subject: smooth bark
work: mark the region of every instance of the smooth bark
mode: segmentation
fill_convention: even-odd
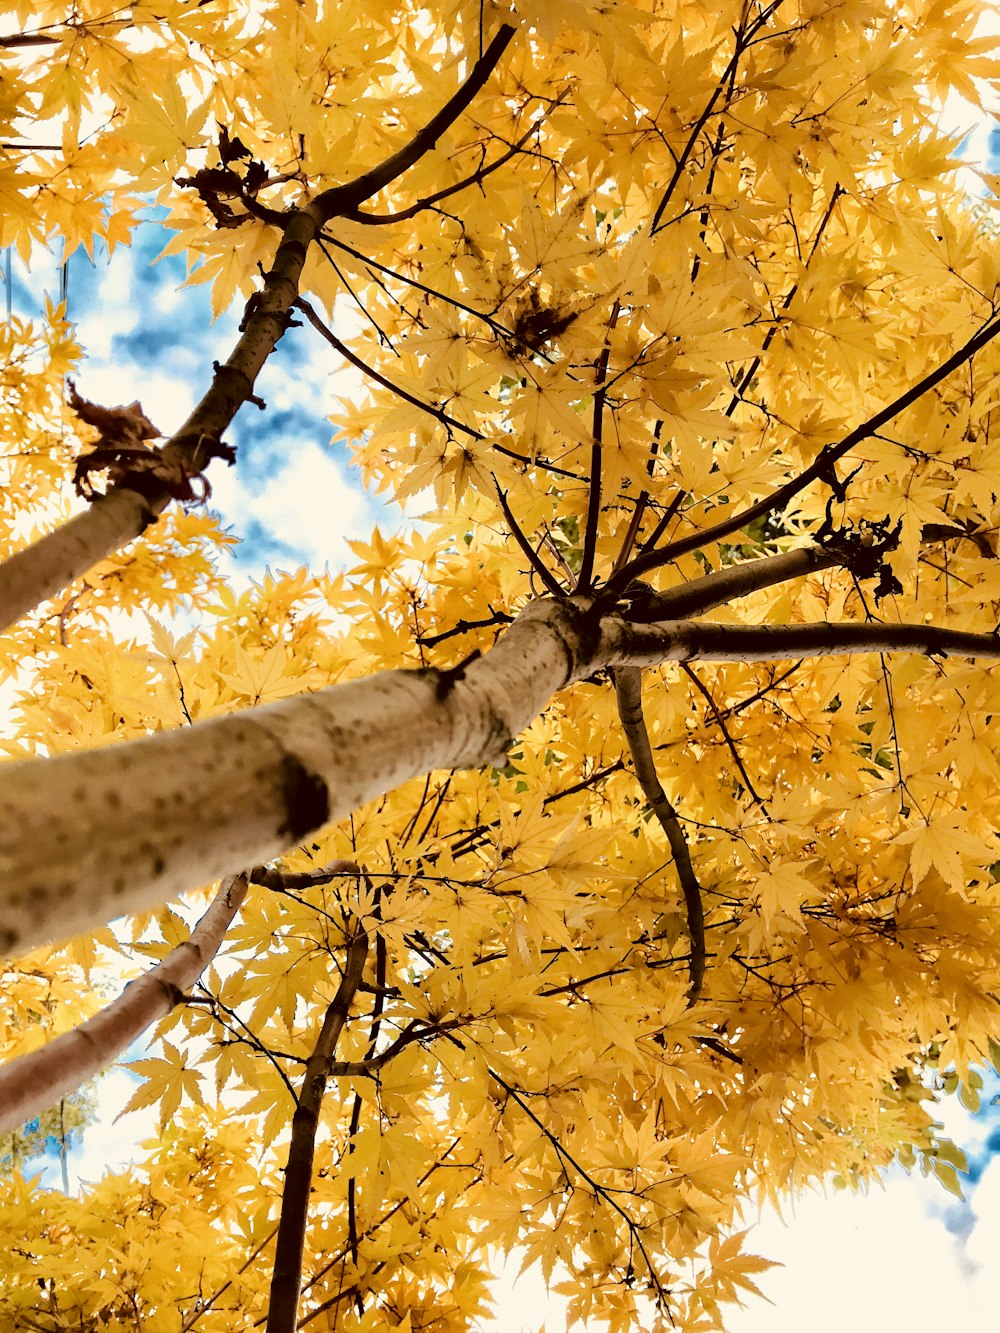
[[[102,924],[120,914],[142,910],[249,864],[270,861],[317,829],[409,779],[437,770],[505,764],[507,747],[562,687],[604,668],[654,665],[670,661],[769,661],[818,655],[897,651],[1000,659],[1000,637],[922,625],[844,624],[737,626],[687,621],[631,623],[617,613],[600,617],[590,601],[540,599],[528,605],[493,650],[457,671],[389,671],[343,685],[141,740],[41,761],[0,765],[0,946],[9,953]]]
[[[121,994],[99,1013],[76,1028],[57,1037],[38,1050],[15,1059],[0,1067],[0,1135],[19,1128],[30,1115],[38,1114],[103,1070],[145,1029],[183,1000],[185,993],[213,959],[247,892],[248,880],[243,874],[224,879],[211,905],[193,929],[190,936],[147,973],[128,984]]]

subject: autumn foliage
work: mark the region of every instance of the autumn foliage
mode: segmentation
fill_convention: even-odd
[[[937,1133],[933,1100],[958,1089],[971,1104],[999,1022],[1000,570],[1000,267],[989,175],[975,200],[940,117],[949,96],[976,106],[1000,70],[972,0],[518,1],[513,7],[397,0],[148,0],[111,10],[92,0],[5,0],[0,31],[0,242],[29,264],[42,246],[110,250],[159,225],[219,311],[241,310],[240,341],[199,370],[201,402],[186,422],[149,422],[141,406],[96,405],[65,306],[0,326],[0,602],[7,724],[0,740],[0,925],[6,945],[0,1098],[14,1128],[72,1097],[72,1088],[159,1015],[129,1109],[157,1106],[161,1130],[134,1165],[66,1198],[11,1161],[0,1188],[0,1327],[54,1330],[468,1330],[485,1315],[498,1254],[540,1264],[581,1324],[708,1333],[767,1264],[746,1251],[740,1208],[831,1176],[858,1185],[898,1158],[956,1188],[961,1155]],[[351,393],[328,409],[364,480],[427,520],[356,543],[343,573],[270,573],[240,592],[219,571],[228,534],[210,508],[212,471],[239,462],[240,410],[256,411],[259,375],[278,341],[323,343]],[[164,966],[84,1033],[47,1049],[157,962]]]

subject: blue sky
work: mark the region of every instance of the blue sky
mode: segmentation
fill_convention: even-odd
[[[332,351],[308,328],[291,329],[284,336],[259,381],[258,391],[268,405],[265,413],[247,406],[225,436],[238,447],[239,465],[235,470],[216,462],[209,473],[214,493],[210,505],[242,540],[232,553],[242,576],[259,576],[265,568],[340,567],[348,557],[345,539],[368,536],[374,523],[393,528],[401,521],[398,509],[366,496],[349,474],[347,447],[331,442],[332,428],[324,413],[334,409],[334,394],[352,392],[358,377],[350,367],[339,374]],[[224,359],[237,338],[238,313],[226,313],[213,324],[208,287],[199,285],[178,290],[186,274],[183,258],[173,256],[154,262],[172,233],[152,223],[137,232],[131,249],[120,248],[110,261],[97,250],[93,264],[81,249],[69,258],[67,278],[68,307],[88,356],[79,368],[78,389],[87,398],[110,405],[139,398],[148,417],[167,435],[179,425],[210,382],[212,359]],[[13,313],[29,316],[40,312],[44,292],[59,300],[60,282],[57,256],[43,256],[29,274],[12,265]]]

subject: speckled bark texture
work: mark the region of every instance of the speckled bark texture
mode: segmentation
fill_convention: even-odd
[[[275,857],[329,820],[335,820],[407,779],[434,769],[503,764],[509,742],[582,667],[597,638],[588,644],[584,612],[546,601],[530,605],[496,648],[443,688],[436,670],[389,672],[174,732],[45,761],[0,765],[0,949],[20,951],[165,901],[180,892]]]
[[[495,648],[454,677],[433,670],[388,672],[147,739],[48,760],[0,765],[0,951],[13,952],[103,924],[116,916],[166,902],[177,893],[274,858],[315,830],[409,779],[432,771],[503,764],[508,746],[562,687],[601,668],[693,660],[736,661],[778,660],[834,653],[897,651],[1000,658],[1000,637],[918,625],[861,625],[733,626],[681,620],[632,624],[616,613],[600,618],[590,600],[541,600],[529,604]],[[718,589],[712,584],[704,598],[712,602]]]

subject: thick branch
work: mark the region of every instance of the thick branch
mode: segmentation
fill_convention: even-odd
[[[515,34],[515,27],[504,24],[473,67],[464,83],[441,109],[409,142],[378,166],[358,177],[348,185],[333,187],[316,197],[316,207],[326,220],[354,212],[360,204],[396,180],[435,146],[438,140],[468,107],[486,83]]]
[[[328,1009],[316,1044],[308,1062],[292,1124],[292,1135],[285,1175],[266,1330],[270,1333],[293,1333],[296,1328],[309,1197],[311,1187],[316,1133],[332,1057],[362,978],[368,951],[368,935],[358,926],[348,946],[344,972],[336,994]]]
[[[493,649],[451,673],[429,669],[389,672],[139,740],[44,760],[0,764],[0,949],[11,952],[102,924],[120,914],[142,910],[247,864],[271,861],[321,827],[406,781],[434,770],[504,765],[510,743],[564,686],[608,667],[653,665],[668,661],[768,661],[828,654],[901,651],[1000,659],[1000,636],[919,625],[863,624],[774,626],[736,626],[678,620],[641,625],[615,613],[600,618],[591,599],[566,598],[531,602]]]
[[[705,929],[701,887],[692,866],[688,845],[676,810],[663,789],[658,777],[643,713],[641,672],[638,668],[618,667],[614,673],[618,711],[631,753],[636,775],[646,799],[668,839],[685,903],[686,920],[691,944],[688,1002],[689,1006],[697,1000],[702,985],[705,965]]]
[[[881,623],[858,624],[827,622],[785,626],[736,626],[703,622],[673,621],[650,625],[630,625],[623,621],[609,622],[602,624],[602,656],[606,665],[656,665],[668,661],[759,662],[823,656],[897,652],[993,659],[1000,658],[1000,635],[970,633],[937,626]]]
[[[842,556],[827,548],[813,546],[724,567],[690,582],[658,592],[642,583],[624,591],[631,604],[627,618],[632,622],[646,622],[693,617],[759,590],[843,564]]]
[[[225,879],[211,905],[186,940],[151,970],[127,985],[121,995],[94,1017],[47,1043],[43,1048],[12,1060],[0,1069],[0,1135],[20,1127],[29,1116],[40,1113],[108,1066],[142,1031],[184,999],[184,995],[218,951],[229,926],[246,896],[248,881],[244,874]]]

